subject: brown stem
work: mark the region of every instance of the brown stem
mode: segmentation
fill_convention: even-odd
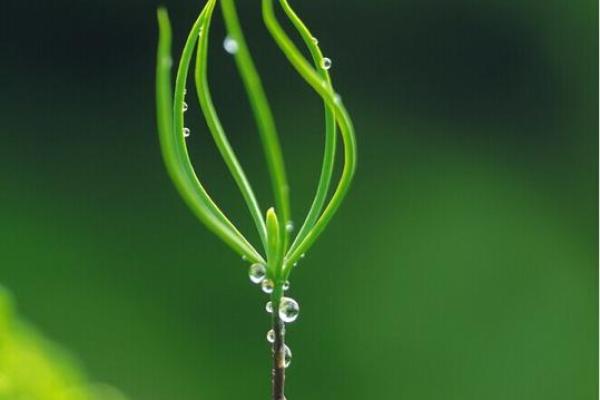
[[[278,311],[283,291],[281,285],[277,285],[274,290],[272,296],[273,312],[272,323],[272,327],[275,334],[275,339],[272,347],[273,351],[272,387],[272,400],[284,400],[285,398],[284,392],[285,382],[285,327],[283,322],[279,317]]]

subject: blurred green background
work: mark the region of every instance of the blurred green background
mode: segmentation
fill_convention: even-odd
[[[332,78],[355,122],[359,146],[359,169],[352,191],[333,223],[293,275],[291,295],[301,303],[301,317],[287,332],[294,359],[288,374],[287,399],[597,399],[598,381],[598,123],[598,3],[591,0],[554,1],[442,0],[299,0],[292,3],[320,41],[325,54],[333,60]],[[159,152],[154,113],[155,12],[158,2],[138,0],[3,1],[0,17],[0,138],[0,281],[15,297],[18,315],[75,355],[92,380],[111,383],[132,399],[268,399],[270,391],[270,352],[264,338],[269,322],[263,294],[249,284],[244,263],[198,223],[179,198],[167,176]],[[294,220],[300,223],[310,204],[319,173],[323,142],[322,104],[285,61],[261,24],[259,0],[244,0],[237,7],[273,107],[286,157],[292,192]],[[222,50],[223,24],[217,12],[210,55],[212,91],[220,116],[265,209],[273,203],[260,143],[233,60]],[[194,103],[188,116],[191,154],[208,189],[253,240],[251,220]],[[203,1],[167,1],[175,31],[175,59]]]

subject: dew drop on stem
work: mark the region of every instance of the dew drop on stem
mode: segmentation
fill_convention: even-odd
[[[273,292],[274,286],[274,282],[269,279],[264,279],[263,281],[262,279],[261,285],[262,291],[267,294],[271,294]]]
[[[298,303],[294,299],[287,297],[283,297],[280,303],[278,314],[281,320],[286,323],[291,323],[295,321],[298,317],[300,309]]]
[[[268,331],[266,337],[267,341],[272,344],[273,343],[275,342],[275,333],[273,329],[272,329]]]

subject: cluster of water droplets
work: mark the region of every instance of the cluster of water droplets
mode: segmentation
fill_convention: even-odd
[[[283,322],[282,333],[285,334],[285,324],[292,323],[298,319],[300,308],[298,302],[291,297],[283,296],[276,311],[271,300],[266,303],[265,310],[270,314],[277,312],[280,320]],[[249,278],[252,283],[259,285],[264,293],[269,294],[273,293],[275,283],[269,278],[266,265],[259,263],[255,263],[249,266]],[[291,364],[292,352],[288,346],[284,344],[284,365],[286,368]],[[266,338],[268,343],[274,344],[276,337],[275,331],[272,329],[267,332]],[[290,289],[290,281],[283,282],[283,291],[286,292]],[[287,229],[293,229],[293,223],[288,223]],[[248,258],[242,258],[246,261]]]

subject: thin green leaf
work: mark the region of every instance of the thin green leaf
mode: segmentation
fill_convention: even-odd
[[[221,0],[221,7],[229,37],[236,41],[238,45],[238,50],[235,54],[236,65],[241,76],[257,123],[271,179],[280,226],[285,226],[290,220],[289,189],[282,153],[274,120],[259,76],[247,46],[239,21],[233,0]],[[287,249],[289,237],[287,229],[280,229],[280,236],[285,249]]]
[[[261,240],[266,250],[267,243],[266,234],[266,229],[261,210],[251,186],[227,138],[226,134],[220,121],[214,106],[208,83],[207,74],[208,65],[207,61],[208,41],[211,22],[214,6],[210,6],[207,10],[202,24],[196,59],[195,80],[197,92],[201,107],[209,128],[220,153],[229,169],[245,200],[257,228]]]
[[[227,219],[210,198],[197,178],[188,156],[182,132],[183,116],[179,122],[174,121],[173,108],[180,109],[182,115],[183,93],[186,84],[180,80],[178,84],[181,90],[176,95],[176,102],[172,102],[171,91],[171,80],[170,76],[172,64],[171,51],[171,27],[166,9],[158,9],[159,37],[157,60],[156,87],[157,105],[157,120],[162,153],[169,174],[180,194],[197,217],[214,233],[239,254],[245,256],[250,260],[256,262],[264,262],[263,258]],[[202,13],[193,30],[199,26]],[[185,67],[183,62],[180,69]]]
[[[328,83],[316,72],[290,39],[277,21],[274,12],[272,0],[263,0],[263,18],[267,27],[275,41],[292,65],[305,80],[323,99],[334,111],[344,145],[344,165],[341,178],[331,199],[320,217],[301,243],[291,252],[287,254],[285,262],[286,273],[288,274],[294,264],[312,245],[325,228],[339,207],[349,188],[356,169],[356,143],[353,126],[350,117],[336,94]]]

